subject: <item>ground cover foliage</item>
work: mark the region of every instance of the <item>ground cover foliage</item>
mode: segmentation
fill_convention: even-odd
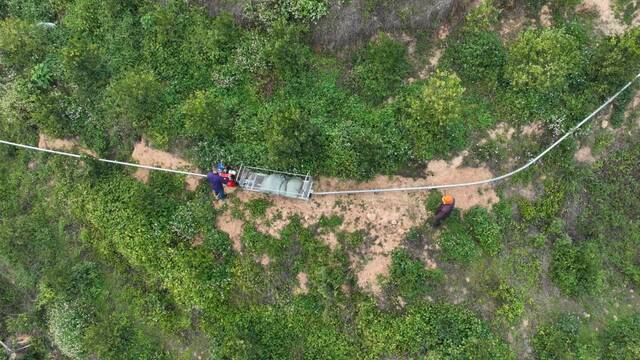
[[[491,211],[479,207],[455,212],[440,230],[417,227],[392,254],[389,275],[380,280],[384,292],[379,298],[359,290],[350,258],[365,244],[366,233],[340,233],[335,251],[317,239],[323,231],[336,231],[342,219],[328,216],[309,228],[293,217],[277,239],[259,231],[251,222],[266,215],[268,200],[234,205],[234,214],[247,222],[242,236],[243,254],[233,252],[229,236],[214,227],[216,215],[206,185],[187,193],[181,178],[153,173],[148,185],[140,184],[125,171],[84,159],[83,163],[2,147],[0,158],[0,339],[16,340],[22,333],[31,336],[30,358],[54,357],[115,359],[212,358],[361,358],[504,359],[528,357],[543,359],[637,359],[640,330],[637,299],[628,292],[640,286],[639,242],[640,142],[625,109],[631,97],[617,101],[612,123],[626,131],[601,135],[600,152],[605,160],[588,167],[574,163],[575,140],[565,143],[536,169],[515,178],[515,185],[534,184],[538,193],[534,200],[507,194],[507,185]],[[308,26],[328,12],[330,1],[254,1],[247,9],[251,22],[240,25],[228,14],[209,18],[202,9],[178,0],[169,2],[77,0],[29,1],[0,0],[0,136],[5,139],[34,144],[39,133],[73,138],[107,158],[128,159],[134,142],[144,136],[156,147],[182,151],[204,170],[216,159],[351,178],[367,178],[381,172],[394,173],[469,147],[476,138],[499,121],[517,127],[534,121],[544,124],[537,144],[525,141],[507,148],[501,138],[487,143],[476,154],[493,167],[507,151],[525,158],[580,120],[640,68],[640,30],[636,27],[616,36],[600,37],[565,4],[554,4],[554,27],[525,29],[509,43],[497,31],[501,12],[489,2],[474,8],[446,40],[441,64],[426,80],[406,81],[417,72],[402,43],[383,33],[343,58],[316,52],[307,43]],[[426,269],[420,250],[427,244],[438,244],[438,269]],[[442,194],[433,191],[424,205],[433,210]],[[56,21],[56,28],[37,26],[37,21]],[[302,272],[309,279],[304,292],[298,279]],[[618,1],[623,13],[632,5]],[[267,270],[258,261],[269,258]]]

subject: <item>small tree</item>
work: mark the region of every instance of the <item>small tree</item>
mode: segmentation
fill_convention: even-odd
[[[557,104],[562,94],[567,91],[571,83],[582,71],[583,60],[582,52],[577,39],[561,29],[555,28],[536,30],[528,30],[522,33],[509,50],[509,58],[505,71],[505,78],[510,84],[510,88],[514,93],[514,101],[519,109],[539,114]]]
[[[111,83],[107,91],[106,110],[112,121],[133,124],[134,128],[138,130],[145,130],[150,126],[154,117],[158,114],[162,104],[162,86],[153,73],[149,71],[137,69],[128,72],[124,74],[118,79]]]
[[[409,113],[404,122],[409,139],[412,144],[414,157],[419,160],[427,160],[436,154],[442,154],[460,146],[466,133],[463,124],[463,110],[461,98],[465,90],[459,77],[454,73],[443,71],[439,71],[430,77],[422,88],[418,96],[410,100]]]
[[[357,54],[353,70],[352,77],[355,88],[361,93],[364,98],[374,103],[379,103],[387,97],[391,95],[402,83],[403,79],[409,74],[410,66],[405,55],[406,50],[403,44],[393,40],[386,35],[381,33],[376,41],[369,44]]]
[[[294,168],[301,164],[314,164],[317,158],[317,154],[322,152],[322,145],[320,141],[319,128],[313,124],[297,109],[291,107],[278,111],[271,116],[265,130],[265,139],[267,150],[269,160],[275,165],[285,169]]]
[[[181,107],[180,112],[183,121],[186,134],[194,137],[211,138],[216,138],[221,140],[228,139],[232,136],[233,120],[234,113],[233,108],[238,104],[234,100],[226,97],[216,89],[210,89],[206,91],[199,91],[195,93],[188,99],[184,103]]]
[[[43,57],[45,53],[44,48],[45,44],[44,33],[43,29],[29,22],[11,18],[0,21],[0,63],[12,67],[17,70],[21,70],[30,66],[37,64]]]
[[[640,26],[627,31],[621,35],[616,35],[608,38],[604,41],[596,48],[596,52],[591,63],[591,69],[590,73],[595,76],[596,88],[597,93],[601,96],[607,96],[618,87],[630,80],[633,76],[637,74],[640,63]]]

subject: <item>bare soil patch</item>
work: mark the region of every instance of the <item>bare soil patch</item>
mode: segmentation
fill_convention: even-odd
[[[91,150],[78,145],[78,139],[61,139],[50,137],[44,134],[39,135],[38,147],[40,148],[52,150],[58,150],[68,152],[79,152],[93,157],[97,157],[97,154]]]
[[[262,266],[267,267],[270,263],[270,257],[266,254],[262,254],[264,255],[260,258],[259,262]]]
[[[242,251],[242,246],[241,239],[243,232],[243,221],[236,219],[231,216],[230,211],[226,211],[216,217],[216,227],[222,231],[226,232],[229,236],[232,242],[232,249],[239,253]]]
[[[625,31],[627,27],[619,20],[615,16],[611,0],[585,0],[580,4],[578,5],[576,10],[579,12],[595,11],[599,14],[598,27],[602,32],[608,35],[619,34]],[[640,23],[640,17],[636,16],[632,23],[632,27]]]
[[[204,241],[204,238],[202,234],[196,234],[198,235],[194,236],[191,242],[191,244],[193,247],[197,247],[203,245]]]
[[[500,137],[504,137],[508,140],[511,140],[512,137],[515,132],[514,128],[510,127],[505,123],[500,123],[493,129],[488,131],[489,138],[492,140],[498,139],[496,138]]]
[[[141,165],[153,166],[179,170],[192,171],[196,171],[197,169],[194,165],[183,159],[171,153],[155,149],[149,146],[145,139],[135,144],[131,157]],[[187,176],[186,179],[187,189],[191,191],[195,190],[199,184],[202,178],[195,176]],[[138,169],[133,175],[145,184],[149,181],[150,170],[146,169]]]
[[[307,285],[308,281],[308,277],[306,273],[305,272],[301,272],[297,274],[298,285],[299,286],[294,289],[294,294],[298,295],[303,294],[307,294],[309,290]]]
[[[540,12],[539,17],[540,24],[544,27],[551,27],[552,25],[552,15],[551,10],[548,4],[547,4],[542,7]]]
[[[592,153],[591,147],[585,146],[581,148],[574,154],[574,159],[580,162],[583,162],[588,164],[592,164],[596,162],[596,159]]]
[[[382,291],[377,280],[379,276],[387,276],[389,271],[389,267],[391,263],[391,260],[389,256],[381,255],[375,255],[373,259],[366,264],[362,270],[357,273],[358,284],[361,288],[370,290],[374,294],[378,294]]]
[[[544,130],[543,124],[539,122],[533,122],[522,127],[522,129],[521,134],[527,136],[532,136],[542,134]]]

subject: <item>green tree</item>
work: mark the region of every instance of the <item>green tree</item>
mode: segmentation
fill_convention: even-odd
[[[542,114],[557,105],[561,97],[569,88],[571,83],[582,73],[584,60],[582,50],[577,39],[560,28],[546,28],[548,29],[527,30],[521,34],[509,49],[509,56],[505,71],[505,78],[509,82],[512,100],[519,110],[526,110],[532,114]]]
[[[411,144],[414,157],[418,160],[425,161],[437,154],[444,154],[459,147],[463,144],[466,133],[463,121],[463,103],[461,98],[465,90],[459,77],[454,73],[443,71],[438,71],[430,77],[421,89],[418,95],[410,100],[409,107],[409,113],[404,120],[404,125]]]
[[[43,58],[46,53],[46,47],[45,30],[31,22],[13,18],[8,18],[0,21],[0,64],[11,67],[19,71],[39,63]]]
[[[194,137],[207,139],[216,138],[222,141],[233,141],[233,127],[235,111],[238,105],[234,98],[227,97],[219,90],[214,88],[206,91],[198,91],[188,98],[181,107],[180,114],[184,123],[185,132],[189,135]]]
[[[352,70],[352,80],[356,89],[361,93],[364,98],[373,103],[378,103],[391,95],[402,83],[405,77],[409,74],[410,66],[406,58],[406,51],[403,44],[393,40],[387,35],[380,33],[377,39],[358,52],[355,59],[355,64]]]
[[[318,153],[322,153],[323,146],[320,140],[319,128],[314,124],[299,110],[291,106],[285,108],[277,111],[271,115],[265,129],[265,140],[268,158],[274,164],[285,169],[295,168],[301,164],[306,164],[307,169],[313,167],[316,161]]]
[[[147,70],[141,69],[137,69],[125,73],[109,85],[104,103],[107,121],[121,131],[128,131],[127,128],[131,127],[136,130],[138,134],[144,133],[148,133],[150,129],[159,129],[163,124],[156,121],[162,113],[163,105],[163,86],[153,73]]]

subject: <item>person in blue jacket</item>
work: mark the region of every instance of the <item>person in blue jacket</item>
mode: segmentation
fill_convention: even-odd
[[[207,173],[207,181],[211,186],[212,190],[214,193],[217,199],[222,200],[225,198],[224,188],[223,183],[223,178],[219,174],[218,168],[214,166],[211,172]]]

